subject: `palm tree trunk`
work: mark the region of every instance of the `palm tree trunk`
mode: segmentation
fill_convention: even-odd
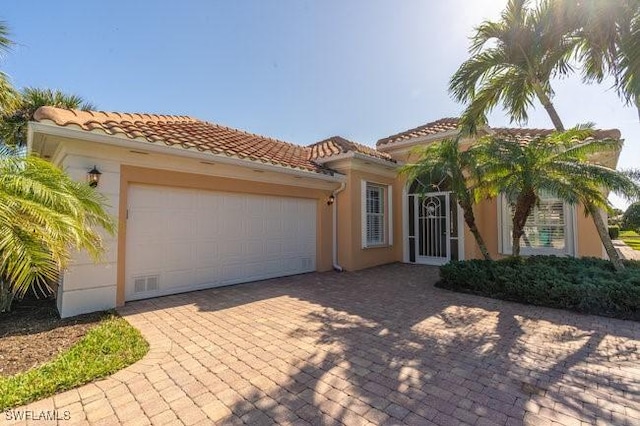
[[[592,217],[598,233],[607,254],[616,271],[620,271],[625,269],[623,262],[614,246],[608,231],[608,227],[598,209],[593,204],[589,203],[585,207]]]
[[[598,209],[590,203],[586,203],[585,207],[592,217],[602,243],[609,258],[613,265],[615,270],[619,271],[624,269],[624,265],[617,251],[613,245],[611,238],[609,234],[607,225],[604,221]],[[534,84],[537,96],[547,111],[557,131],[565,131],[564,127],[553,105],[540,86]],[[635,104],[638,111],[640,121],[640,96],[637,96]]]
[[[476,225],[475,221],[475,217],[471,203],[461,200],[460,205],[463,211],[463,216],[466,224],[469,228],[485,260],[492,260],[491,256],[487,248],[483,238],[480,233]],[[458,231],[462,233],[462,230]]]
[[[0,312],[9,312],[11,308],[12,302],[14,297],[9,284],[5,279],[0,278]]]
[[[529,216],[537,200],[537,197],[533,190],[529,189],[529,190],[524,191],[518,196],[513,217],[512,228],[512,255],[516,257],[520,255],[520,242],[521,238],[524,234],[524,227]]]
[[[534,89],[539,100],[547,112],[556,130],[562,132],[566,130],[551,100],[547,95],[539,82],[534,82],[533,85]]]

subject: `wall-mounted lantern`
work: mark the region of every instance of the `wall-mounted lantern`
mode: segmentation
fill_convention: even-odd
[[[329,205],[329,206],[333,204],[334,204],[335,200],[335,196],[333,195],[334,194],[330,195],[327,201],[327,205]]]
[[[95,188],[99,185],[100,177],[102,173],[98,170],[96,166],[94,164],[94,166],[87,174],[87,178],[88,182],[91,187]]]

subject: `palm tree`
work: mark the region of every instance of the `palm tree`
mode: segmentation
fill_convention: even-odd
[[[512,120],[520,122],[528,120],[527,109],[531,107],[535,95],[545,108],[556,130],[562,132],[565,128],[551,101],[553,94],[550,82],[552,77],[565,75],[572,71],[570,60],[576,51],[581,52],[580,37],[567,37],[567,22],[576,22],[564,14],[566,9],[559,8],[557,1],[544,1],[535,9],[529,9],[527,0],[510,0],[499,22],[486,21],[476,29],[471,48],[472,57],[464,63],[451,79],[450,91],[458,101],[469,102],[463,115],[462,129],[475,135],[477,126],[486,123],[486,113],[500,103],[505,107]],[[583,200],[585,208],[592,217],[601,240],[612,262],[618,270],[624,267],[616,250],[610,250],[613,245],[605,222],[595,204],[588,199]],[[640,53],[638,37],[631,37],[626,39],[629,53],[627,58],[637,64]],[[627,90],[632,90],[639,81],[630,77],[640,74],[627,73],[625,79],[620,76],[620,81],[626,81]],[[627,0],[635,3],[639,0]]]
[[[84,249],[96,259],[102,251],[101,237],[94,227],[100,227],[113,234],[115,228],[114,222],[103,208],[104,198],[87,184],[74,181],[61,170],[50,163],[37,157],[17,155],[15,151],[4,146],[0,151],[0,312],[9,310],[14,297],[22,297],[29,288],[47,289],[50,281],[55,280],[59,271],[68,265],[71,248]]]
[[[552,7],[547,8],[548,14],[546,18],[549,24],[547,31],[562,34],[575,48],[575,55],[582,68],[582,75],[585,82],[601,82],[608,76],[613,77],[618,94],[626,103],[636,106],[640,117],[640,1],[636,0],[551,0]]]
[[[52,106],[61,108],[91,110],[96,108],[79,96],[71,94],[67,94],[61,91],[57,90],[33,88],[27,87],[20,91],[16,100],[10,108],[6,110],[0,118],[0,139],[8,146],[26,146],[27,128],[28,122],[32,119],[35,112],[40,106]]]
[[[607,208],[608,204],[606,196],[602,189],[615,192],[630,199],[638,198],[640,194],[640,187],[624,173],[588,161],[590,157],[597,154],[619,150],[622,142],[616,139],[595,139],[591,126],[580,126],[565,132],[555,132],[550,135],[537,137],[527,143],[519,143],[511,138],[492,135],[481,138],[478,145],[472,148],[475,154],[482,177],[479,193],[491,197],[504,193],[513,210],[512,223],[512,244],[514,257],[520,255],[520,241],[524,233],[524,226],[534,207],[539,201],[541,192],[549,193],[573,205],[580,203],[590,206],[589,213],[602,219],[598,209]],[[622,269],[622,264],[610,239],[610,244],[604,244],[615,268]],[[595,220],[596,226],[605,228],[597,230],[609,233],[602,220]]]
[[[16,99],[16,92],[10,83],[9,78],[5,73],[0,71],[0,112],[8,110],[14,106]],[[0,57],[8,52],[13,44],[9,37],[9,31],[5,22],[0,21]]]
[[[536,9],[528,9],[528,0],[509,0],[498,22],[485,21],[477,28],[470,47],[471,57],[463,63],[450,80],[449,91],[457,101],[466,103],[467,107],[462,115],[462,127],[468,129],[471,133],[475,133],[478,125],[486,124],[486,115],[499,104],[503,104],[513,122],[526,122],[528,118],[528,109],[532,107],[534,99],[537,98],[545,108],[557,130],[564,131],[564,126],[552,102],[553,91],[549,82],[553,76],[566,74],[572,69],[569,63],[573,46],[562,34],[551,31],[545,31],[548,4],[544,3]]]
[[[418,156],[418,162],[407,164],[401,168],[401,173],[405,174],[410,181],[428,176],[446,177],[449,181],[453,192],[456,196],[458,203],[462,209],[465,222],[473,235],[483,256],[487,260],[491,260],[491,256],[481,235],[476,225],[473,207],[475,198],[473,186],[475,181],[473,171],[474,160],[472,151],[461,151],[459,144],[459,138],[442,140],[417,149],[413,153]]]

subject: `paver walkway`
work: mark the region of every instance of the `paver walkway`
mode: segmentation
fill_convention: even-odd
[[[640,251],[635,250],[629,246],[622,240],[613,240],[614,246],[620,255],[623,259],[632,260],[640,260]]]
[[[67,410],[72,420],[59,422],[67,426],[79,422],[98,424],[328,424],[469,424],[482,425],[553,424],[578,425],[582,423],[640,424],[640,327],[638,323],[600,318],[458,294],[435,288],[437,268],[397,264],[354,273],[319,273],[128,303],[120,313],[144,333],[152,348],[146,359],[106,379],[27,406],[18,410],[59,410],[59,416]]]

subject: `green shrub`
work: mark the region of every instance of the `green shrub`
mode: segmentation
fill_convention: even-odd
[[[618,226],[613,225],[608,227],[609,235],[611,239],[618,239],[619,237],[620,231],[620,227]]]
[[[439,268],[441,279],[437,286],[452,290],[534,305],[572,310],[578,312],[640,321],[640,262],[626,262],[627,268],[620,272],[616,272],[608,261],[595,258],[580,258],[545,256],[534,256],[526,258],[508,258],[497,261],[473,260],[452,262]]]
[[[623,216],[621,225],[622,229],[627,230],[640,230],[640,202],[636,202],[628,207]]]

